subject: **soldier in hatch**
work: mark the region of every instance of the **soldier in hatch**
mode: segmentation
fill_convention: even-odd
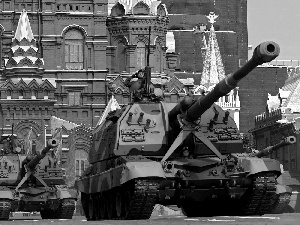
[[[141,69],[140,69],[130,77],[125,80],[125,84],[128,88],[129,87],[130,92],[133,92],[137,90],[141,90],[145,88],[145,82],[144,71]],[[137,80],[132,80],[135,78],[137,78]]]
[[[133,93],[134,99],[134,101],[138,101],[142,100],[143,96],[143,92],[145,92],[146,88],[146,80],[145,71],[141,69],[125,80],[125,84],[128,88],[129,86],[129,91]],[[135,79],[136,78],[138,79]]]

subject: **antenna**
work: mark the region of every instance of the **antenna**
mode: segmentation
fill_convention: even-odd
[[[147,49],[147,66],[149,66],[150,52],[150,44],[151,30],[151,26],[149,26],[148,42]]]
[[[13,117],[12,130],[12,135],[11,133],[12,137],[14,133],[14,114],[13,112]]]
[[[146,74],[146,93],[149,94],[150,92],[151,75],[151,67],[149,66],[150,56],[150,44],[151,30],[151,26],[149,26],[148,44],[147,47],[147,65],[146,65],[144,73]]]

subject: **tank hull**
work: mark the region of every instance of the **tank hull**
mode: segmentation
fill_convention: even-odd
[[[283,186],[278,184],[276,178],[281,172],[279,162],[274,159],[249,157],[237,154],[239,157],[235,164],[224,164],[215,158],[205,158],[207,168],[203,169],[203,159],[189,159],[183,158],[169,161],[163,165],[155,161],[148,160],[144,157],[131,157],[130,161],[124,162],[127,157],[123,157],[123,163],[101,173],[83,177],[75,182],[75,187],[81,192],[83,209],[88,220],[115,219],[146,219],[150,217],[155,204],[167,205],[177,205],[188,216],[235,215],[262,215],[268,213],[281,213],[288,201],[288,197],[291,192]],[[232,202],[233,206],[228,208],[228,202]],[[203,205],[207,206],[200,210]],[[195,207],[200,209],[195,211]]]
[[[183,159],[175,161],[170,161],[165,165],[166,179],[160,182],[159,199],[159,203],[163,205],[173,205],[175,204],[183,210],[187,216],[204,216],[232,214],[233,215],[262,215],[266,213],[270,213],[283,206],[278,199],[281,193],[289,193],[287,189],[283,190],[278,185],[276,179],[281,172],[279,162],[275,160],[266,158],[239,157],[233,164],[213,165],[213,157],[209,163],[207,157],[205,160],[207,164],[205,169],[199,165],[204,165],[203,160],[191,159]],[[228,207],[228,202],[232,202],[234,207]],[[197,210],[194,208],[200,208],[205,204],[205,208]],[[281,206],[275,206],[276,202]]]

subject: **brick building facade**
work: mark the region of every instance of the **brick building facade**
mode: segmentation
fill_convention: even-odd
[[[21,10],[26,9],[33,32],[40,50],[39,54],[44,59],[45,65],[44,78],[55,80],[56,86],[55,97],[56,101],[53,112],[54,116],[91,127],[95,126],[105,106],[106,101],[105,94],[105,79],[109,74],[131,73],[137,69],[133,62],[128,61],[126,68],[121,63],[122,42],[114,37],[122,35],[117,33],[111,34],[109,26],[110,22],[107,18],[110,14],[115,1],[105,0],[77,1],[19,1],[14,1],[2,1],[0,5],[1,31],[1,56],[0,66],[3,67],[3,59],[8,57],[9,51]],[[201,23],[208,23],[205,16],[214,11],[219,17],[217,26],[219,30],[217,34],[220,48],[227,74],[237,69],[239,61],[247,60],[247,37],[246,12],[247,6],[246,1],[232,0],[222,1],[218,0],[214,1],[209,0],[193,1],[179,1],[163,0],[169,13],[169,20],[168,29],[174,31],[176,43],[176,51],[180,56],[177,67],[184,71],[193,71],[198,72],[202,70],[202,59],[199,54],[200,50],[198,34],[186,31]],[[153,68],[153,72],[168,73],[162,62],[161,68]],[[127,43],[125,47],[130,52],[137,51],[136,46]],[[201,78],[193,76],[189,73],[180,78],[193,77],[196,85]],[[180,24],[179,30],[175,25]]]

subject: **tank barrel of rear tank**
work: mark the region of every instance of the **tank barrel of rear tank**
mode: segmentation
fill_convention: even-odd
[[[27,165],[28,168],[33,169],[38,165],[38,164],[46,155],[51,149],[57,147],[58,145],[58,140],[56,139],[50,139],[47,144],[47,146],[39,153],[41,154],[37,154]]]
[[[268,41],[262,43],[255,48],[252,58],[243,66],[234,73],[229,75],[218,83],[211,92],[204,96],[198,99],[192,106],[188,108],[186,115],[186,119],[189,121],[194,121],[198,119],[205,111],[211,107],[214,102],[215,102],[221,97],[229,93],[233,89],[237,86],[238,82],[254,69],[261,64],[269,62],[275,59],[279,54],[280,50],[279,45],[272,41]]]
[[[266,156],[270,155],[272,152],[282,147],[293,144],[296,142],[296,138],[294,136],[290,136],[285,138],[281,141],[281,142],[273,146],[270,146],[262,150],[257,153],[256,153],[252,156],[260,158]]]

